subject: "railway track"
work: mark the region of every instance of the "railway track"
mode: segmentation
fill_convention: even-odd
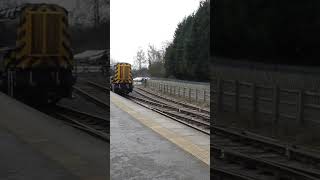
[[[109,139],[110,134],[109,125],[109,120],[98,116],[83,112],[67,107],[59,105],[54,106],[56,107],[50,108],[50,110],[45,110],[46,113],[58,119],[62,120],[66,122],[70,125],[76,128],[80,129],[89,133],[107,142],[110,142],[110,137]]]
[[[232,161],[251,162],[256,165],[258,161],[272,165],[277,166],[279,170],[280,167],[291,170],[297,174],[298,179],[302,178],[301,175],[318,179],[320,178],[320,157],[318,154],[308,151],[290,146],[277,141],[246,132],[239,132],[232,130],[219,127],[212,125],[211,129],[211,133],[213,141],[211,141],[211,148],[214,154],[221,157],[225,161],[230,161],[230,159],[225,159],[226,156],[230,157],[234,157],[235,152],[237,152],[237,156],[242,156],[242,158],[236,158]],[[272,171],[278,172],[278,174],[286,174],[289,172],[283,173],[285,172],[280,173],[274,169],[269,169],[269,173]],[[288,179],[292,179],[294,177],[294,173],[291,173]],[[254,158],[256,162],[252,161]]]
[[[134,88],[140,90],[138,91],[143,91],[143,92],[148,94],[154,97],[155,98],[161,99],[165,101],[167,103],[172,103],[176,105],[178,105],[184,107],[188,109],[194,110],[200,112],[206,113],[209,117],[210,111],[210,110],[205,108],[201,108],[197,106],[187,103],[178,101],[174,99],[169,98],[162,96],[159,94],[143,88],[137,87]]]
[[[186,104],[171,100],[171,101],[164,99],[160,98],[157,96],[153,94],[149,93],[146,92],[148,91],[138,88],[137,87],[134,91],[134,93],[136,93],[144,98],[148,99],[154,102],[156,102],[162,106],[169,108],[178,112],[180,112],[189,116],[200,119],[204,121],[210,122],[210,113],[198,107],[192,106],[188,106],[190,105]]]
[[[209,118],[205,113],[201,112],[195,112],[190,109],[189,110],[184,107],[185,108],[178,108],[175,106],[171,105],[167,105],[165,102],[154,99],[141,93],[142,92],[136,92],[142,96],[143,97],[140,97],[129,95],[125,96],[138,104],[157,112],[161,114],[177,121],[204,133],[206,134],[210,134],[210,127]],[[105,92],[109,90],[109,89],[99,84],[95,83],[91,81],[86,81],[86,83],[92,87],[93,87],[100,90],[101,92]]]
[[[220,173],[221,177],[224,175],[228,176],[232,179],[277,179],[282,180],[305,179],[316,179],[320,178],[320,174],[316,167],[319,164],[315,163],[311,167],[309,163],[315,158],[311,154],[307,155],[307,153],[301,153],[295,150],[289,148],[285,145],[279,145],[279,142],[273,142],[264,137],[255,136],[252,134],[237,133],[231,130],[217,127],[214,125],[211,126],[211,137],[213,140],[211,143],[211,153],[217,155],[213,163],[217,165],[218,169],[214,166],[213,171]],[[137,100],[158,107],[166,106],[166,102],[159,100],[163,98],[156,99],[143,94],[148,92],[145,91],[137,93],[144,98],[139,99]],[[175,109],[168,105],[167,109]]]
[[[106,89],[96,88],[98,87],[93,85],[97,83],[95,83],[88,81],[83,81],[76,86],[74,86],[74,92],[79,95],[88,100],[92,102],[98,106],[104,109],[109,109],[109,91],[106,87]]]
[[[288,168],[263,160],[259,159],[239,153],[237,150],[226,150],[222,148],[215,147],[211,147],[214,154],[215,154],[214,163],[211,169],[213,179],[222,180],[315,180],[319,178],[317,178],[299,171]]]
[[[205,110],[195,106],[183,103],[157,95],[146,90],[139,88],[135,88],[132,94],[127,96],[128,98],[141,105],[152,110],[186,125],[204,133],[210,135],[210,116],[209,112]]]
[[[209,135],[210,133],[210,123],[207,121],[195,118],[182,112],[177,111],[173,108],[170,106],[161,103],[155,102],[146,98],[133,96],[134,95],[127,95],[126,97],[140,105],[159,113],[174,120],[193,128],[199,131]]]
[[[280,143],[248,132],[244,133],[237,132],[233,130],[218,127],[213,124],[211,127],[211,134],[213,141],[211,142],[213,153],[218,155],[219,153],[223,158],[215,160],[218,162],[224,162],[220,165],[227,168],[223,169],[215,169],[221,173],[228,171],[235,177],[239,177],[243,176],[249,179],[316,179],[320,178],[320,157],[319,155],[291,147],[285,144]],[[176,104],[174,100],[159,97],[157,94],[139,88],[135,88],[139,90],[138,94],[154,102],[160,103],[156,106],[168,104],[168,100]],[[231,170],[234,163],[239,161],[243,162],[241,166],[237,165],[241,170],[246,170],[242,172],[238,169],[237,171],[233,172]],[[253,164],[257,167],[261,165],[261,168],[253,171],[246,169]],[[191,109],[197,109],[188,105],[182,104],[183,107],[188,107]],[[159,98],[147,96],[146,94],[154,95]],[[245,176],[249,172],[253,176]],[[260,175],[266,173],[269,175]],[[180,108],[176,106],[176,110]],[[226,158],[226,154],[228,154],[228,158]],[[231,161],[229,157],[234,159]],[[265,167],[269,167],[266,170]]]
[[[320,155],[309,153],[272,140],[248,133],[243,133],[213,125],[211,128],[211,134],[214,140],[211,144],[212,153],[216,154],[212,168],[214,174],[214,179],[234,179],[249,180],[258,179],[305,180],[312,180],[320,178]],[[189,107],[184,104],[174,104],[175,102],[168,103],[166,98],[153,97],[152,94],[140,89],[135,91],[136,95],[127,95],[128,98],[143,106],[153,110],[205,133],[210,134],[210,130],[209,118],[206,114],[207,112],[193,106]],[[91,86],[104,92],[108,91],[109,89],[93,82],[86,82]],[[190,109],[195,110],[197,111],[190,111]]]
[[[99,89],[106,92],[110,91],[110,89],[99,84],[91,81],[86,81],[86,83]]]

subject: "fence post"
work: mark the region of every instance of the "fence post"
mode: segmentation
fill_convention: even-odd
[[[257,104],[256,89],[256,84],[254,83],[252,83],[252,123],[251,121],[250,125],[253,125],[257,123],[256,120],[257,106],[256,108]],[[254,126],[249,126],[252,127]]]
[[[272,135],[275,136],[276,136],[278,120],[279,116],[279,89],[278,85],[275,85],[273,89],[273,113],[272,130]]]
[[[191,103],[191,88],[189,88],[189,100]]]
[[[298,123],[300,123],[302,125],[304,124],[303,115],[304,111],[303,113],[304,109],[302,108],[304,108],[304,104],[303,99],[304,92],[303,90],[299,90],[298,94],[297,103],[298,110],[297,113],[298,111],[297,115],[297,119]]]
[[[220,112],[221,112],[222,108],[222,81],[219,77],[217,80],[217,111]]]
[[[184,86],[183,97],[184,98],[185,98],[186,88]]]
[[[163,95],[165,92],[165,84],[161,85],[163,86]]]
[[[195,100],[196,98],[195,102],[198,102],[198,89],[195,90],[196,95],[195,93]]]
[[[239,85],[238,80],[236,80],[234,81],[235,91],[235,98],[234,96],[235,103],[234,101],[235,105],[235,112],[238,113],[239,113]]]
[[[276,124],[278,123],[279,111],[279,88],[276,84],[273,89],[273,123]]]
[[[174,86],[174,96],[176,96],[176,86]]]
[[[178,86],[178,96],[181,97],[180,92],[180,86]]]
[[[203,92],[204,92],[203,95],[203,101],[205,104],[206,100],[206,89],[204,89]]]

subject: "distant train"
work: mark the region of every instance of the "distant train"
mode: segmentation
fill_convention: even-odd
[[[52,4],[26,4],[19,7],[0,11],[0,23],[13,22],[15,23],[12,29],[16,31],[16,38],[13,40],[14,44],[6,45],[6,48],[0,48],[0,57],[1,89],[9,95],[22,100],[30,101],[39,103],[54,103],[65,97],[71,97],[74,82],[75,84],[75,77],[72,72],[74,64],[69,32],[68,25],[68,12],[62,7]]]
[[[128,63],[118,63],[115,65],[113,70],[114,74],[111,78],[111,90],[116,93],[123,94],[127,94],[133,91],[133,82],[131,69],[131,65]]]

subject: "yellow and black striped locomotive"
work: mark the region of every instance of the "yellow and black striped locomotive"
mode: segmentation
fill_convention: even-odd
[[[111,88],[113,92],[121,94],[127,94],[133,91],[133,82],[132,78],[131,65],[128,63],[116,63],[118,64],[114,65],[114,75],[111,80]]]
[[[71,47],[70,36],[68,26],[68,12],[62,7],[52,4],[26,4],[17,8],[7,10],[0,12],[0,18],[3,22],[16,20],[17,24],[15,26],[16,34],[15,45],[6,50],[1,61],[0,69],[2,76],[2,89],[11,96],[28,101],[33,101],[48,103],[53,103],[65,97],[71,97],[72,93],[72,87],[75,82],[73,71],[73,55]]]

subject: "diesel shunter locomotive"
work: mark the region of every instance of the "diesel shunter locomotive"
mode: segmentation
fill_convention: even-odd
[[[133,91],[133,83],[131,69],[131,65],[128,63],[116,63],[118,64],[114,65],[114,75],[111,80],[111,90],[116,93],[123,94],[127,94]]]
[[[15,30],[16,37],[11,44],[6,44],[5,48],[0,48],[0,70],[2,83],[1,84],[2,90],[9,95],[22,100],[45,103],[54,103],[63,98],[72,96],[72,87],[75,82],[75,77],[72,72],[73,68],[73,55],[71,47],[70,36],[68,26],[68,12],[62,7],[52,4],[25,4],[11,9],[0,10],[0,23],[11,23],[11,29]]]

